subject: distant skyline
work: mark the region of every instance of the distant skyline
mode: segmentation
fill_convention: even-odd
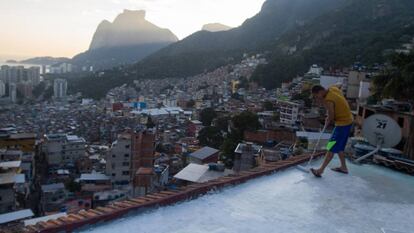
[[[248,18],[252,17],[260,11],[262,5],[265,0],[0,0],[0,26],[2,30],[0,38],[0,61],[7,59],[20,59],[37,56],[71,57],[88,49],[90,42],[98,24],[105,19],[111,21],[125,9],[136,10],[146,10],[146,19],[158,26],[169,29],[181,39],[201,29],[204,24],[213,23],[221,23],[233,27],[239,26]]]

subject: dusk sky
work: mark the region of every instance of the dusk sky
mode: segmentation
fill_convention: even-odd
[[[147,19],[158,26],[169,29],[181,39],[200,29],[204,24],[219,22],[234,27],[239,26],[243,21],[259,12],[264,0],[0,0],[0,26],[2,30],[0,38],[0,60],[8,58],[18,59],[35,56],[64,56],[71,57],[88,49],[91,40],[96,27],[102,20],[106,19],[112,22],[117,15],[122,13],[123,9],[138,10],[142,9],[147,11]]]

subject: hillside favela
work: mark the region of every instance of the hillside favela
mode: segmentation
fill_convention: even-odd
[[[0,127],[0,233],[208,233],[414,233],[414,0],[89,0],[1,0],[0,5]]]

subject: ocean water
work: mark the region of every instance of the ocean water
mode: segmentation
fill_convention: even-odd
[[[86,233],[127,233],[131,232],[150,233],[250,233],[254,232],[297,233],[382,233],[398,232],[403,233],[413,232],[414,212],[414,178],[382,167],[371,165],[358,166],[350,164],[350,175],[345,175],[333,172],[328,169],[321,179],[314,178],[311,174],[304,173],[294,168],[279,172],[273,175],[253,180],[241,185],[225,189],[219,192],[210,194],[195,200],[153,210],[145,213],[131,214],[127,217],[79,231]]]

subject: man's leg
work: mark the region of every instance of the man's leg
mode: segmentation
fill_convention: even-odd
[[[323,162],[323,163],[320,168],[316,170],[317,173],[321,175],[321,173],[322,175],[325,169],[331,161],[334,155],[334,153],[329,151],[328,151],[325,156],[325,158]]]
[[[346,154],[342,151],[338,153],[341,165],[340,169],[343,171],[347,172],[348,171],[346,163],[345,155]]]

